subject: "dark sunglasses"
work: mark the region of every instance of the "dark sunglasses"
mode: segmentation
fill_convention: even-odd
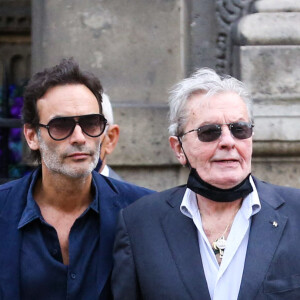
[[[87,135],[91,137],[97,137],[101,135],[104,131],[107,123],[107,121],[103,115],[99,114],[91,114],[89,115],[76,116],[64,117],[58,117],[51,120],[49,122],[47,125],[39,123],[39,126],[47,129],[50,137],[57,141],[63,140],[69,137],[73,132],[77,124],[81,127],[82,131]]]
[[[254,124],[245,122],[234,122],[236,123],[214,124],[210,124],[202,126],[196,129],[191,130],[182,134],[181,137],[182,137],[187,134],[196,131],[197,133],[198,139],[203,142],[211,142],[216,140],[221,136],[222,132],[222,125],[227,125],[231,133],[235,138],[240,139],[246,139],[251,137],[252,135],[252,129],[254,126]]]

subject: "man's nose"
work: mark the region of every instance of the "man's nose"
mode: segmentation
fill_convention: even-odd
[[[236,142],[228,126],[227,125],[223,125],[221,135],[219,139],[219,145],[222,147],[228,147],[232,148],[235,144]]]
[[[86,136],[82,130],[81,126],[77,123],[70,137],[71,144],[72,143],[76,143],[80,144],[85,143],[86,139]]]

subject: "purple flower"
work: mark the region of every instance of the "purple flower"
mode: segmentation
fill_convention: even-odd
[[[21,140],[21,130],[22,132],[21,128],[12,128],[10,131],[10,139],[14,141],[18,141]]]
[[[14,105],[19,106],[17,107],[22,107],[23,103],[23,97],[15,97],[14,100]]]
[[[12,117],[16,118],[20,118],[21,114],[21,107],[17,106],[12,106],[10,110],[10,113]]]

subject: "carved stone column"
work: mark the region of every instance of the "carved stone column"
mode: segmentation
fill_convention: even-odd
[[[300,59],[300,1],[275,0],[277,1],[265,0],[255,2],[252,8],[253,13],[244,17],[236,24],[233,34],[233,58],[234,74],[247,84],[254,96],[255,104],[254,110],[255,116],[254,170],[259,177],[275,183],[300,187]]]

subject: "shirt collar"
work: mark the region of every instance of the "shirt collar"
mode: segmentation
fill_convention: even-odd
[[[96,182],[94,178],[94,174],[92,172],[92,189],[93,193],[94,197],[93,195],[93,200],[91,204],[90,203],[90,208],[94,210],[95,212],[99,214],[100,211],[99,206],[99,202],[98,200],[99,196],[99,192]]]
[[[25,208],[24,209],[18,225],[18,229],[19,229],[36,219],[42,219],[42,217],[39,206],[36,203],[33,197],[33,190],[37,180],[41,175],[41,168],[38,168],[38,169],[34,171],[32,178],[27,195],[27,199]]]
[[[44,220],[41,214],[40,208],[39,207],[33,197],[33,190],[37,180],[41,175],[41,168],[38,168],[38,169],[34,171],[28,192],[27,197],[26,205],[24,209],[18,225],[18,229],[19,229],[30,223],[36,219]],[[92,188],[94,196],[92,202],[89,206],[87,210],[82,214],[84,214],[90,209],[94,210],[95,212],[99,214],[99,203],[97,199],[98,199],[98,189],[93,175],[92,180]]]
[[[101,175],[103,175],[107,177],[109,176],[109,169],[107,165],[105,165],[102,170],[101,173]]]
[[[241,208],[241,210],[244,216],[248,219],[252,216],[260,211],[261,207],[261,206],[257,190],[251,175],[250,178],[250,182],[253,189],[253,190],[243,201]],[[181,203],[180,208],[181,213],[190,218],[192,218],[197,214],[198,210],[197,200],[196,195],[193,191],[188,188],[187,188],[183,197],[183,199]]]

